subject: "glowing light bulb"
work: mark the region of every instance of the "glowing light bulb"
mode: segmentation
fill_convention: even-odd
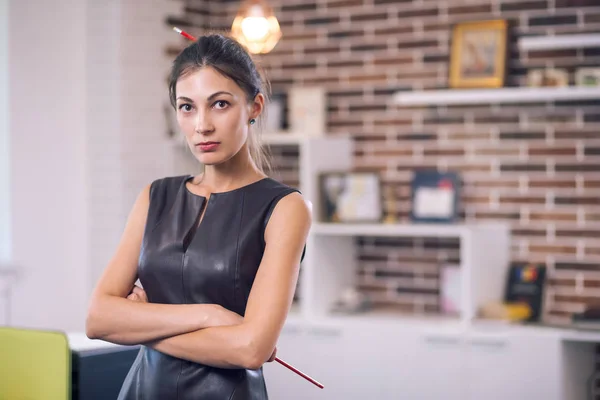
[[[263,17],[247,17],[242,20],[241,29],[244,35],[247,39],[251,41],[255,41],[260,40],[267,36],[270,28],[269,23],[267,19]]]

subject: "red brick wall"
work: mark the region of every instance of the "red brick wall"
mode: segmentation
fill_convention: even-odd
[[[323,85],[328,91],[328,133],[351,135],[356,142],[355,169],[379,169],[386,185],[392,185],[397,195],[400,221],[408,221],[410,170],[417,167],[433,167],[459,171],[465,181],[462,216],[468,221],[508,221],[513,229],[512,260],[544,263],[549,267],[550,278],[545,317],[560,322],[587,302],[600,300],[600,106],[600,100],[541,104],[522,104],[403,108],[393,104],[392,95],[398,90],[447,88],[451,25],[461,21],[504,18],[512,23],[507,86],[523,85],[527,70],[546,66],[573,69],[580,66],[600,66],[600,47],[575,50],[526,52],[518,50],[515,39],[527,35],[600,32],[600,2],[596,0],[400,0],[270,0],[282,27],[283,38],[271,54],[258,57],[276,90],[285,90],[290,84]],[[438,264],[458,261],[458,243],[431,239],[420,241],[358,239],[362,263],[359,272],[362,288],[376,294],[379,302],[412,312],[437,312]],[[168,22],[185,26],[191,32],[200,34],[204,28],[229,29],[239,1],[187,1],[186,13]]]

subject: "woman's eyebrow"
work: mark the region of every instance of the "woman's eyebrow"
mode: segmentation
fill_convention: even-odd
[[[225,91],[219,91],[210,95],[207,99],[209,101],[220,95],[228,95],[232,97],[234,97],[232,93]]]
[[[187,97],[183,96],[179,96],[177,99],[177,100],[181,100],[192,103],[194,102],[193,100]]]

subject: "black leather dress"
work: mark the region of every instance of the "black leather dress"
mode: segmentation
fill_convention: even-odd
[[[231,191],[212,194],[209,199],[191,193],[185,185],[193,176],[163,178],[152,183],[150,191],[150,204],[139,262],[138,275],[150,302],[170,304],[218,304],[243,316],[248,297],[264,251],[264,230],[274,207],[281,198],[297,190],[267,178]],[[268,398],[262,370],[221,369],[175,358],[143,345],[125,380],[118,399],[129,400],[264,400]],[[199,216],[206,209],[199,225]]]

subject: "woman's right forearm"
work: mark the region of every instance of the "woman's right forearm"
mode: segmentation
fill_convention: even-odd
[[[93,339],[99,339],[118,344],[133,345],[191,332],[214,325],[215,316],[219,311],[217,307],[211,304],[183,304],[179,305],[136,302],[117,296],[104,295],[94,298],[90,306],[86,323],[86,335]]]

